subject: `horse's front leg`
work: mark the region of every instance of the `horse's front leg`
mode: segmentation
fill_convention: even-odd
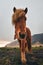
[[[24,64],[26,61],[25,50],[25,40],[21,40],[21,60]]]

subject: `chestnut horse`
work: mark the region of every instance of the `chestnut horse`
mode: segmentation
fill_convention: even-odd
[[[26,54],[26,52],[30,52],[31,54],[31,33],[30,29],[26,27],[26,21],[27,17],[26,19],[26,14],[28,10],[27,8],[23,9],[16,9],[14,6],[13,10],[12,21],[12,23],[15,27],[15,34],[14,39],[18,39],[20,47],[21,53],[21,60],[22,62],[26,62],[27,61],[26,58],[25,52]]]

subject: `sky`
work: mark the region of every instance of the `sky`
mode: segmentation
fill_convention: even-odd
[[[25,9],[27,7],[28,8],[28,12],[26,16],[27,16],[26,26],[29,28],[30,28],[31,32],[32,35],[36,34],[43,33],[43,0],[0,0],[0,40],[9,40],[7,41],[13,40],[14,36],[14,27],[13,27],[11,22],[12,22],[13,6],[14,7],[15,6],[17,8],[21,8]]]

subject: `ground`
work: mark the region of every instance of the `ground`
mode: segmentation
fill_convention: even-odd
[[[35,47],[37,48],[32,48],[33,54],[26,54],[27,62],[26,64],[22,64],[20,58],[20,49],[18,48],[0,48],[0,65],[43,65],[43,47],[38,47],[40,48]]]

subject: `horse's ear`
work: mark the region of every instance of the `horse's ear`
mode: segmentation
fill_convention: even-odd
[[[24,11],[26,15],[27,12],[28,10],[26,7]]]
[[[16,11],[16,7],[14,7],[13,9],[14,13]]]

